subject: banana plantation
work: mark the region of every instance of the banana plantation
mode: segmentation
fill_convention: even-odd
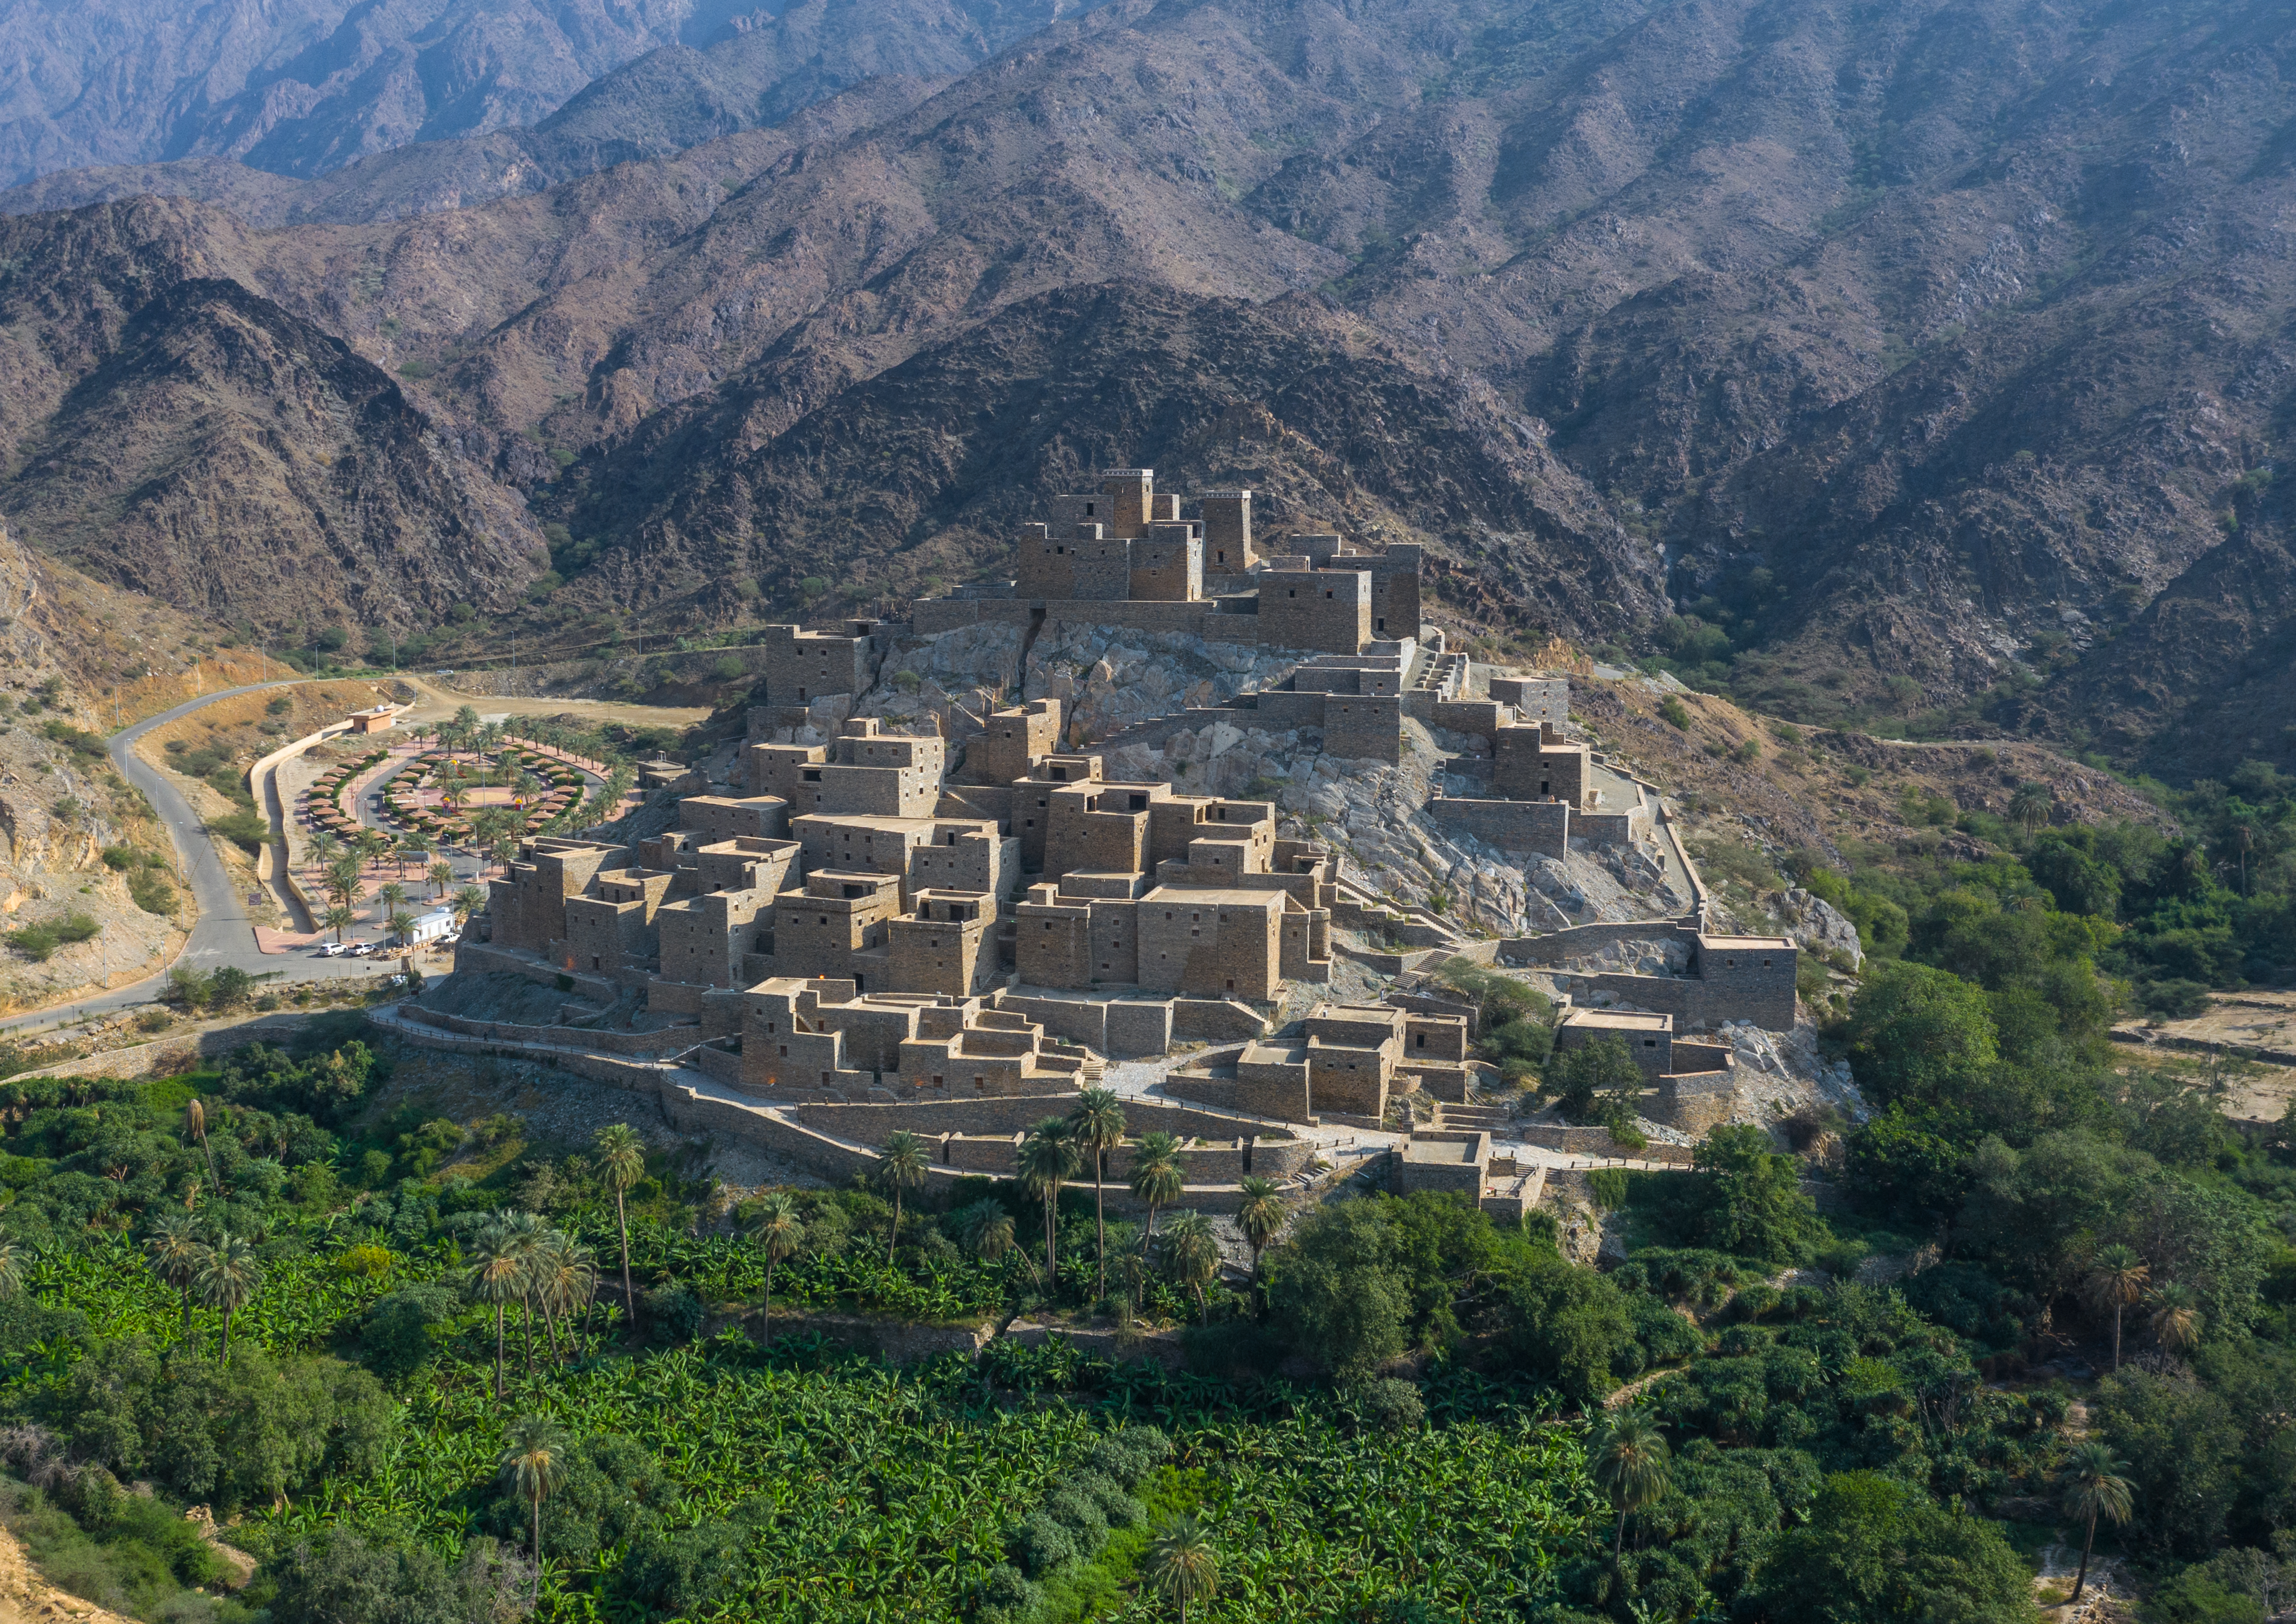
[[[0,1215],[0,1512],[50,1573],[135,1618],[242,1620],[1019,1620],[1545,1617],[1562,1565],[1609,1533],[1607,1510],[1547,1385],[1441,1362],[1416,1382],[1183,1373],[1154,1360],[1090,1357],[1055,1337],[997,1340],[893,1365],[832,1333],[855,1318],[952,1329],[1112,1303],[1128,1330],[1200,1323],[1218,1374],[1238,1357],[1239,1293],[1144,1265],[1143,1236],[1108,1225],[1104,1274],[1087,1186],[1044,1203],[987,1183],[949,1211],[918,1211],[894,1190],[771,1192],[743,1202],[612,1128],[582,1146],[527,1146],[509,1119],[457,1128],[381,1115],[368,1103],[384,1064],[358,1045],[236,1057],[222,1071],[157,1083],[0,1082],[10,1202]],[[184,1510],[208,1507],[214,1541],[183,1537]],[[1053,1265],[1012,1235],[1052,1234]]]

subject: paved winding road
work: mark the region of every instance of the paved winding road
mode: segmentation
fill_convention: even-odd
[[[232,964],[257,975],[289,971],[296,980],[382,974],[377,960],[321,958],[308,951],[266,956],[258,949],[245,902],[195,811],[166,774],[144,762],[132,747],[145,733],[233,694],[287,686],[310,679],[299,677],[217,691],[141,721],[110,737],[110,759],[121,775],[144,794],[169,832],[193,893],[198,917],[184,948],[170,966],[210,971]],[[168,978],[166,971],[130,986],[0,1020],[0,1032],[72,1022],[86,1017],[151,1002]]]

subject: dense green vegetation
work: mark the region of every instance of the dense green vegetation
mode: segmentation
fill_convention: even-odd
[[[2259,1620],[2296,1575],[2296,1437],[2284,1419],[2296,1345],[2296,1123],[2251,1133],[2223,1120],[2206,1077],[2129,1066],[2104,1035],[2118,1010],[2229,980],[2284,951],[2286,849],[2257,833],[2227,876],[2205,819],[2184,842],[2133,830],[2042,831],[1974,864],[1908,854],[1792,874],[1857,919],[1873,956],[1831,1018],[1874,1114],[1785,1123],[1796,1156],[1755,1128],[1718,1129],[1685,1174],[1599,1174],[1591,1187],[1629,1249],[1607,1273],[1566,1261],[1548,1220],[1504,1228],[1452,1197],[1370,1194],[1254,1228],[1255,1268],[1221,1280],[1193,1214],[1098,1226],[1075,1134],[1055,1122],[1029,1136],[1021,1184],[973,1180],[938,1204],[903,1177],[877,1188],[777,1193],[735,1209],[683,1164],[630,1144],[528,1145],[514,1118],[463,1125],[375,1100],[387,1064],[343,1029],[165,1084],[0,1083],[13,1292],[0,1302],[4,1514],[59,1575],[144,1617],[392,1619],[958,1618],[1011,1623],[1104,1617],[1274,1618],[1820,1620],[2027,1619],[2042,1546],[2135,1579],[2153,1620]],[[1086,1311],[1181,1342],[1181,1367],[1089,1357],[1057,1338],[890,1367],[841,1347],[823,1315],[859,1310],[928,1325]],[[1458,973],[1502,1073],[1594,1121],[1620,1116],[1630,1088],[1601,1050],[1553,1054],[1547,1007],[1507,977]],[[216,1553],[153,1505],[211,1505],[262,1567],[235,1600],[213,1595]],[[1820,1213],[1805,1177],[1830,1167],[1837,1197]]]
[[[1547,1388],[1518,1374],[1445,1366],[1423,1384],[1248,1382],[1088,1359],[1059,1344],[929,1359],[898,1371],[839,1349],[791,1311],[858,1308],[963,1323],[1029,1304],[1086,1303],[1098,1292],[1089,1193],[1070,1187],[1057,1205],[1055,1281],[1009,1239],[1037,1230],[1043,1210],[1015,1188],[981,1183],[948,1211],[918,1211],[863,1189],[782,1195],[728,1217],[709,1186],[610,1138],[565,1155],[524,1145],[509,1117],[466,1127],[373,1103],[384,1062],[338,1031],[299,1056],[257,1048],[209,1074],[152,1084],[39,1079],[0,1085],[13,1290],[0,1301],[0,1443],[12,1477],[0,1512],[79,1592],[152,1618],[482,1619],[537,1610],[554,1618],[1064,1618],[1156,1606],[1171,1528],[1191,1518],[1217,1556],[1218,1590],[1193,1617],[1374,1615],[1538,1594],[1600,1515]],[[1257,1327],[1235,1293],[1129,1268],[1111,1289],[1152,1316]],[[194,1593],[220,1570],[171,1506],[206,1503],[262,1569],[235,1600]],[[1549,1248],[1453,1207],[1408,1220],[1514,1265],[1562,1268]],[[634,1325],[618,1291],[625,1218],[638,1308]],[[563,1292],[503,1259],[550,1255]],[[770,1263],[775,1339],[755,1337]],[[1137,1255],[1132,1226],[1110,1224],[1110,1247]],[[549,1463],[522,1479],[504,1456]],[[786,1218],[786,1246],[761,1238]]]

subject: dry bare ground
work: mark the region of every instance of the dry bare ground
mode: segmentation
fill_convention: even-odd
[[[33,1566],[22,1544],[4,1528],[0,1528],[0,1624],[44,1624],[52,1620],[72,1620],[74,1624],[136,1624],[133,1620],[50,1587]]]

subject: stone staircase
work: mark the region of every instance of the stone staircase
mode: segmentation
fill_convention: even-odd
[[[1432,1125],[1442,1128],[1491,1132],[1495,1136],[1504,1133],[1513,1121],[1512,1111],[1505,1106],[1477,1103],[1460,1104],[1436,1101]]]

